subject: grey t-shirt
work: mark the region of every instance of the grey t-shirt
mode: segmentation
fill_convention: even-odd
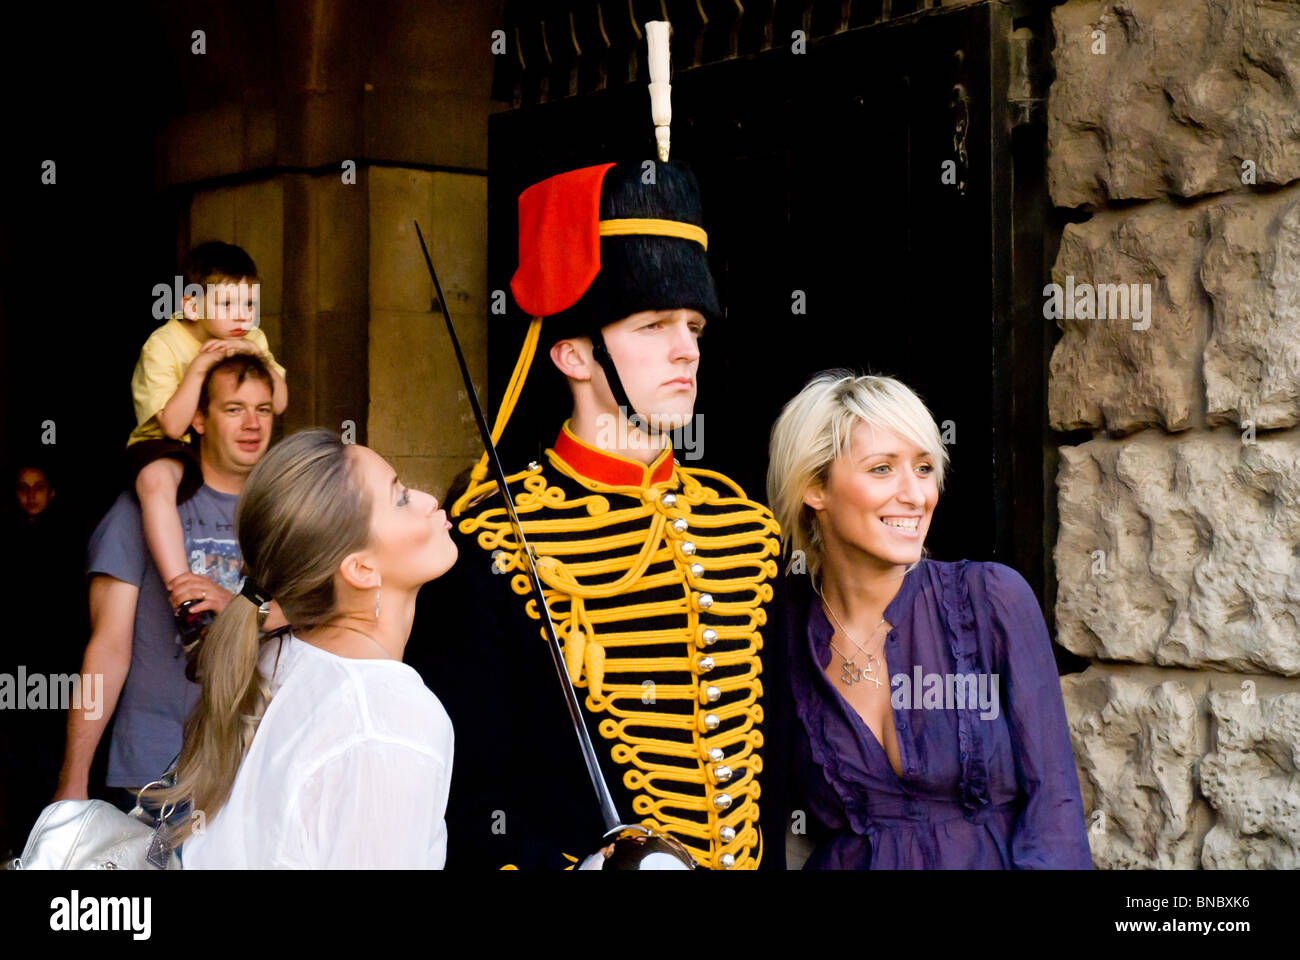
[[[110,787],[139,787],[161,776],[182,745],[183,725],[198,699],[200,687],[184,678],[186,660],[179,641],[169,597],[144,540],[139,504],[133,495],[124,491],[103,518],[88,541],[87,576],[105,574],[138,587],[130,667],[117,707],[106,781]],[[221,493],[205,484],[188,500],[178,506],[191,571],[206,576],[234,594],[242,587],[242,557],[235,538],[234,516],[238,495]]]

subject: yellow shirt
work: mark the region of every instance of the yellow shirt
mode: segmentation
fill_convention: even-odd
[[[142,348],[132,379],[132,393],[137,423],[128,440],[127,446],[148,439],[162,438],[166,436],[157,418],[157,414],[176,392],[187,370],[200,351],[202,343],[189,332],[177,317],[173,317],[153,332]],[[286,370],[271,355],[265,333],[259,328],[253,328],[242,339],[249,341],[265,353],[268,365],[283,378]]]

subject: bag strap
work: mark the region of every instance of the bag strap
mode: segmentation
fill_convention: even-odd
[[[172,846],[169,835],[170,831],[168,819],[176,810],[168,805],[164,805],[158,812],[153,834],[145,859],[158,869],[166,869],[172,855]],[[160,786],[165,789],[174,786],[176,777],[180,753],[178,752],[162,776],[141,788],[137,793],[137,803],[129,815],[146,823],[142,794],[153,786]]]
[[[129,814],[138,819],[144,814],[142,794],[151,788],[157,786],[168,789],[175,785],[180,752],[178,752],[169,764],[165,772],[158,778],[146,784],[136,792],[136,805]],[[159,812],[159,819],[164,821],[175,811],[164,806]]]

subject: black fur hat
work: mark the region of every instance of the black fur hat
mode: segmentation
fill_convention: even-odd
[[[638,233],[598,236],[598,251],[592,248],[592,234],[584,232],[575,242],[569,242],[562,255],[577,262],[576,281],[564,280],[575,293],[592,265],[598,272],[573,304],[548,315],[541,329],[544,345],[567,337],[590,334],[631,314],[647,310],[694,309],[712,321],[722,314],[704,243],[683,237]],[[648,161],[609,165],[599,182],[598,221],[648,219],[692,225],[703,239],[703,217],[698,184],[692,171],[685,164]],[[540,236],[524,237],[524,200],[521,196],[520,274],[530,255],[525,243],[566,242],[544,228],[533,231]],[[584,182],[573,180],[575,207],[581,210],[586,199],[581,194],[596,184],[590,175]],[[533,299],[523,285],[512,285],[524,311],[532,313]],[[550,280],[556,271],[538,271]],[[543,183],[562,180],[566,174]]]

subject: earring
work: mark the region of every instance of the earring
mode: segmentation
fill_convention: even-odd
[[[379,622],[380,608],[380,595],[379,588],[382,584],[378,584],[376,589],[377,591],[376,596],[375,619],[377,623]]]

